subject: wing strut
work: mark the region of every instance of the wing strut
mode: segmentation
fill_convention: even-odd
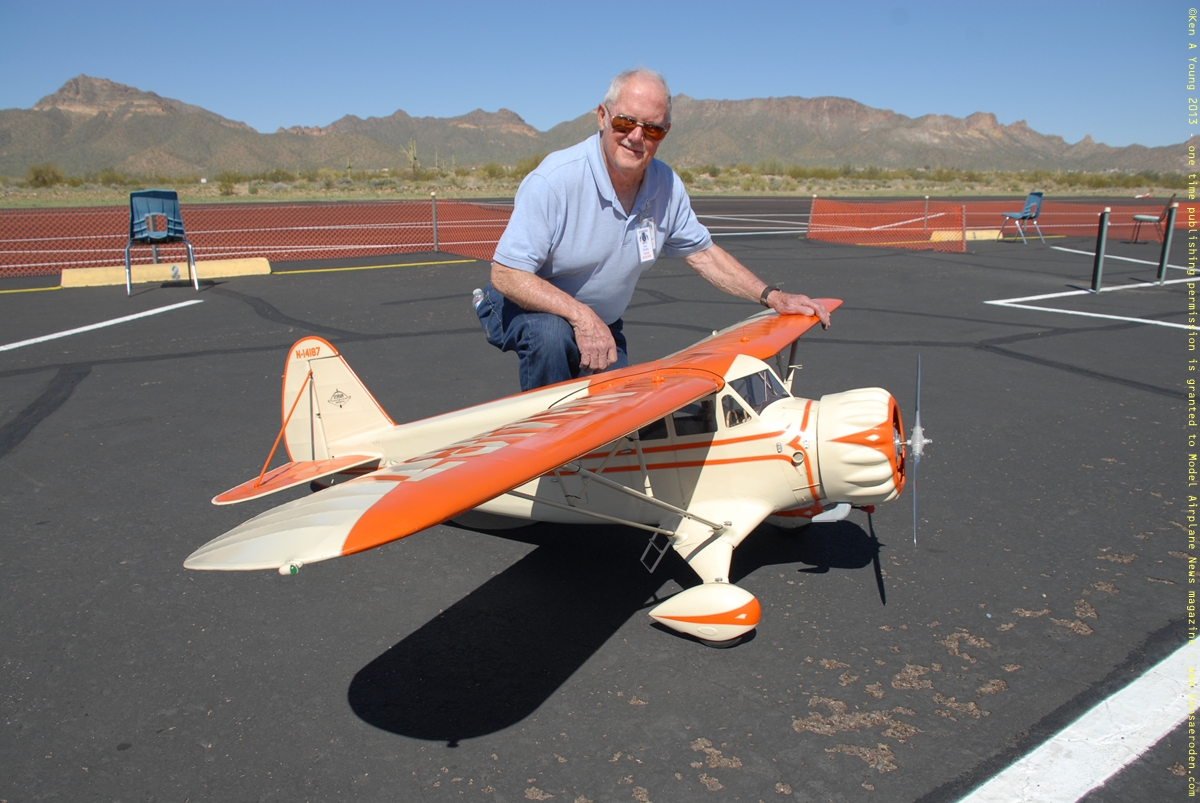
[[[626,437],[633,442],[638,459],[643,481],[644,490],[647,497],[654,497],[647,466],[641,444],[639,432],[636,430]]]
[[[571,496],[567,493],[565,485],[562,481],[562,471],[563,465],[553,471],[554,475],[559,480],[560,488],[568,505],[574,507]],[[597,470],[602,471],[604,467],[608,462],[618,451],[623,443],[623,439],[618,439],[613,443],[613,447],[601,462]],[[583,499],[586,503],[586,497],[588,478],[584,476],[581,480],[581,496],[574,499]],[[574,471],[570,471],[566,473],[579,473]]]
[[[265,462],[258,478],[254,485],[255,489],[260,486],[266,473],[267,468],[271,461],[276,451],[278,446],[284,435],[288,424],[305,389],[314,375],[311,368],[307,373],[294,401],[287,415],[284,419],[283,424],[279,433]]]
[[[652,505],[687,518],[692,519],[712,529],[718,535],[726,529],[726,525],[715,523],[661,500],[623,485],[584,468],[575,463],[569,463],[564,466],[568,473],[575,473],[582,474],[603,485],[619,492],[646,502]]]
[[[572,506],[514,490],[509,490],[507,494],[541,505],[546,505],[554,508],[579,514],[622,525],[638,528],[654,533],[674,537],[677,533],[665,529],[632,521],[582,508]]]

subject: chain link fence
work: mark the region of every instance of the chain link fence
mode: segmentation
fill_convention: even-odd
[[[370,201],[240,204],[186,204],[181,208],[187,236],[199,261],[263,256],[273,263],[441,250],[485,260],[490,259],[511,214],[511,206],[452,200],[430,201]],[[120,207],[25,209],[0,210],[0,278],[53,275],[72,268],[123,265],[129,229],[129,209]],[[182,244],[159,245],[159,262],[183,261],[186,257]],[[152,248],[134,245],[130,260],[139,265],[153,262]]]
[[[455,200],[234,204],[185,204],[182,210],[187,233],[200,261],[263,256],[274,263],[442,250],[489,261],[511,215],[512,206]],[[1006,212],[1019,212],[1022,201],[841,201],[814,198],[807,238],[819,241],[907,249],[964,252],[968,241],[994,239]],[[129,226],[128,207],[98,207],[0,210],[0,278],[55,275],[73,268],[122,265]],[[1037,222],[1045,236],[1094,236],[1103,203],[1046,201]],[[1161,204],[1111,204],[1110,238],[1131,239],[1135,215],[1161,212]],[[180,262],[186,258],[182,245],[159,245],[160,262]],[[134,246],[130,259],[137,265],[154,261],[151,248]],[[1139,240],[1161,241],[1160,232],[1153,224],[1142,224]],[[1006,239],[1020,237],[1010,221],[1004,232]],[[1187,228],[1186,216],[1181,209],[1176,228]],[[1037,233],[1030,224],[1026,236]]]
[[[847,202],[814,197],[807,235],[808,239],[837,243],[911,249],[960,252],[965,250],[966,214],[963,204],[932,201]]]
[[[830,242],[907,249],[963,252],[970,240],[995,240],[1005,219],[1003,213],[1020,213],[1023,200],[946,202],[930,200],[846,202],[814,198],[808,232],[808,239]],[[1037,223],[1045,237],[1095,237],[1099,216],[1106,207],[1111,208],[1109,237],[1128,240],[1132,238],[1135,222],[1132,215],[1158,214],[1163,211],[1163,204],[1109,204],[1092,202],[1044,201]],[[1138,233],[1139,241],[1162,242],[1160,231],[1151,223],[1144,223]],[[1020,239],[1020,235],[1011,220],[1003,227],[1004,239]],[[1037,238],[1037,229],[1026,220],[1026,237]],[[1175,228],[1186,228],[1187,224],[1181,209]]]

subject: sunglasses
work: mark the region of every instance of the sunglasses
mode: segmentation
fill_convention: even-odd
[[[668,134],[668,128],[661,125],[639,121],[632,117],[625,115],[613,115],[606,105],[613,130],[622,134],[629,134],[636,128],[641,127],[646,138],[655,142],[661,141]]]

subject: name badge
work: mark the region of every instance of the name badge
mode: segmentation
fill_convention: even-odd
[[[656,257],[656,231],[653,218],[645,218],[639,225],[637,231],[637,237],[640,260],[642,263],[654,261]]]

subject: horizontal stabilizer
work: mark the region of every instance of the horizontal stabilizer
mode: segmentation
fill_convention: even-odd
[[[379,462],[379,455],[346,455],[339,457],[312,461],[290,462],[276,468],[261,477],[241,484],[214,497],[211,502],[216,505],[234,504],[258,498],[357,467]]]

